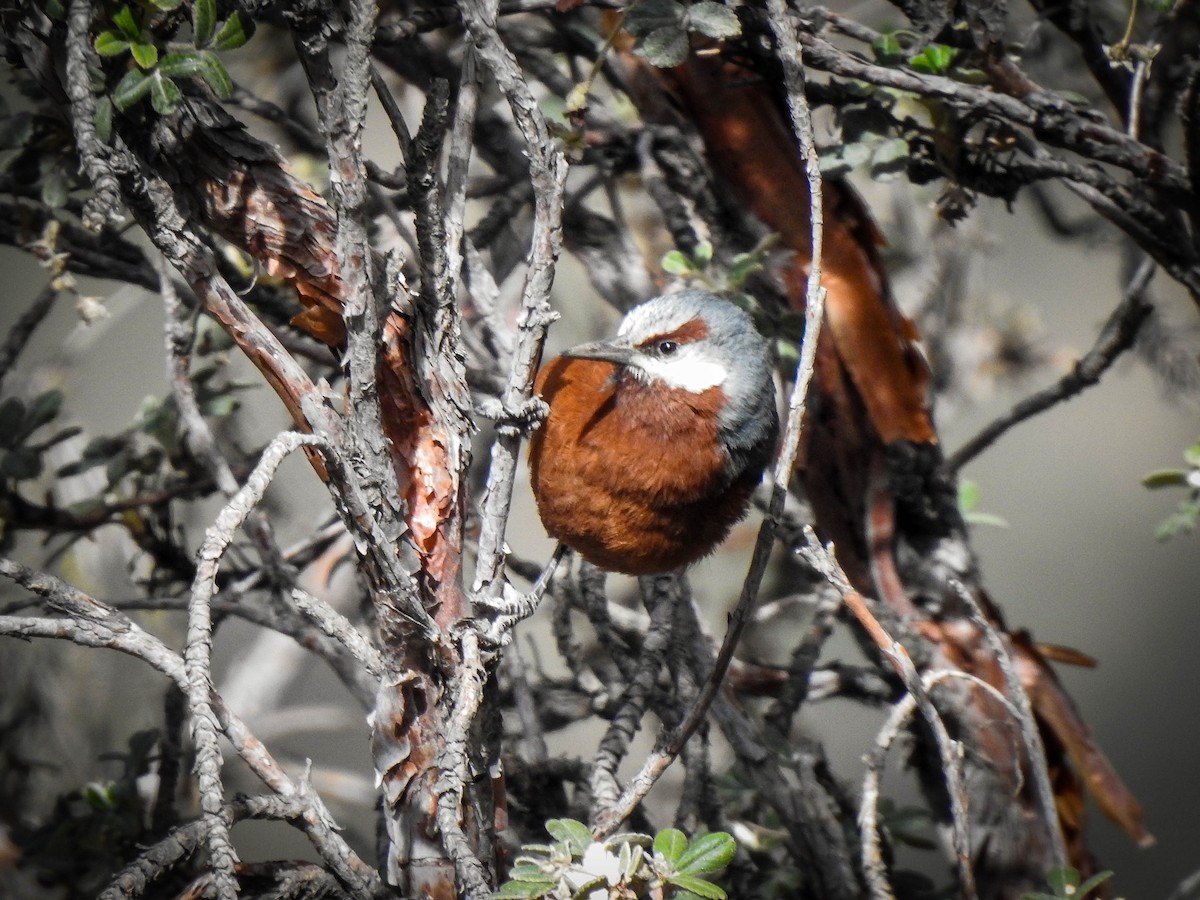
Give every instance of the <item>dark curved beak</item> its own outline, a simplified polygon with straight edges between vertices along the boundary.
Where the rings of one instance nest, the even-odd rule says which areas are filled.
[[[624,366],[631,363],[635,352],[634,348],[622,342],[610,340],[600,340],[578,345],[563,352],[563,356],[571,358],[601,360]]]

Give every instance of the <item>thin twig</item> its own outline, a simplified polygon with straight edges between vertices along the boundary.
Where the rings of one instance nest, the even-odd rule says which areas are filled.
[[[92,183],[96,195],[85,206],[84,223],[90,230],[99,231],[108,222],[117,220],[121,200],[118,180],[113,168],[113,158],[99,138],[95,126],[96,101],[92,91],[88,57],[91,50],[89,35],[93,6],[92,0],[71,0],[68,12],[65,68],[66,86],[71,108],[71,124],[83,168]]]
[[[806,286],[806,325],[782,444],[773,469],[774,484],[770,504],[756,540],[750,566],[713,667],[695,703],[691,706],[685,719],[643,764],[608,817],[597,823],[596,834],[601,837],[611,833],[636,808],[702,722],[719,689],[753,607],[769,558],[787,495],[787,487],[798,451],[808,390],[815,369],[816,350],[824,314],[824,289],[820,285],[823,238],[822,183],[810,112],[806,98],[800,52],[783,0],[771,0],[769,7],[771,22],[784,72],[793,129],[797,138],[808,181],[812,239],[811,263]]]
[[[237,857],[220,813],[224,805],[224,792],[220,773],[222,760],[218,739],[220,727],[211,702],[213,683],[211,667],[212,635],[211,601],[216,589],[216,578],[220,559],[247,517],[262,499],[278,467],[289,454],[299,447],[323,444],[323,439],[289,431],[276,437],[264,452],[245,484],[221,511],[207,533],[201,549],[189,605],[186,646],[184,654],[188,704],[192,719],[192,732],[196,747],[195,770],[202,811],[209,822],[207,840],[217,897],[221,900],[233,900],[238,892],[234,872]]]
[[[858,819],[862,849],[863,871],[873,898],[877,900],[894,900],[888,879],[888,869],[883,857],[877,818],[880,783],[888,750],[903,726],[919,708],[919,701],[913,693],[906,693],[894,706],[885,723],[877,734],[875,746],[866,757]],[[943,669],[926,674],[921,681],[922,690],[927,694],[940,681],[950,678],[965,678],[990,693],[1016,715],[1016,710],[1008,699],[993,687],[975,676],[956,670]],[[961,744],[957,750],[961,756]]]
[[[43,287],[30,305],[21,315],[10,329],[0,349],[0,382],[1,384],[36,329],[49,313],[59,294],[52,282]]]
[[[1145,290],[1156,269],[1155,261],[1145,258],[1125,288],[1122,299],[1107,320],[1092,348],[1058,382],[1021,400],[1008,411],[986,426],[948,459],[947,466],[950,472],[956,472],[1015,425],[1077,394],[1096,383],[1121,354],[1132,346],[1143,323],[1152,310],[1152,306],[1145,296]]]
[[[300,588],[293,588],[292,599],[297,609],[306,616],[326,634],[344,647],[376,678],[382,677],[387,667],[379,651],[348,618],[337,611],[330,604]]]
[[[117,873],[104,891],[100,893],[98,900],[135,900],[146,892],[153,881],[163,876],[175,866],[192,855],[205,842],[210,825],[206,819],[176,827],[163,839],[141,851],[139,856]],[[223,807],[219,817],[226,827],[247,819],[293,820],[299,817],[301,804],[298,799],[267,795],[256,797],[241,798]]]
[[[555,268],[562,244],[563,195],[568,165],[562,149],[552,140],[548,124],[516,60],[496,30],[496,0],[460,0],[463,20],[477,49],[480,62],[489,69],[505,97],[525,145],[534,200],[534,218],[528,269],[517,326],[519,335],[498,417],[498,430],[487,478],[474,586],[475,601],[496,607],[503,595],[504,538],[517,468],[521,436],[520,423],[528,418],[533,381],[548,326],[557,318],[549,303]]]
[[[924,687],[913,663],[903,645],[890,636],[870,611],[863,596],[852,589],[830,550],[820,545],[812,534],[809,552],[814,558],[823,557],[822,565],[830,578],[843,592],[844,603],[900,678],[915,701],[934,738],[939,754],[949,796],[953,844],[959,876],[959,888],[965,898],[975,898],[977,894],[971,862],[970,834],[967,824],[967,799],[963,784],[961,744],[950,736],[945,724]]]
[[[618,768],[639,728],[671,639],[671,628],[675,613],[673,599],[658,591],[644,592],[656,601],[650,612],[651,620],[636,666],[623,692],[616,702],[609,726],[599,744],[594,758],[591,785],[592,820],[596,823],[594,830],[598,837],[606,836],[632,812],[632,807],[627,809],[616,778]]]
[[[997,661],[1005,680],[1027,759],[1042,812],[1041,818],[1049,833],[1055,865],[1060,868],[1067,866],[1069,862],[1054,792],[1047,766],[1047,758],[1045,748],[1029,697],[1020,680],[1008,648],[998,630],[986,616],[976,599],[964,584],[956,579],[952,579],[947,583],[969,610],[971,620],[981,631],[989,648],[991,657]]]
[[[488,675],[481,656],[479,634],[469,629],[462,633],[461,648],[461,663],[458,669],[456,697],[447,725],[447,731],[438,749],[434,767],[439,774],[435,789],[437,805],[436,818],[443,845],[454,863],[460,895],[471,900],[480,900],[491,895],[488,872],[463,830],[463,805],[470,774],[473,725],[481,704]]]
[[[68,640],[82,646],[108,648],[139,658],[170,678],[185,693],[189,684],[184,659],[116,609],[93,598],[56,577],[29,568],[11,560],[0,558],[0,575],[45,598],[48,605],[71,618],[53,618],[0,616],[0,634]],[[218,723],[241,758],[258,777],[282,798],[301,797],[305,802],[302,825],[315,849],[356,897],[367,898],[377,895],[381,884],[378,873],[359,858],[333,827],[318,795],[299,789],[240,718],[227,709],[220,695],[211,693],[211,705]]]

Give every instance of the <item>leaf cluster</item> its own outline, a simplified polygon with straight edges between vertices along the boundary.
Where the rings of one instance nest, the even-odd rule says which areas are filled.
[[[627,10],[624,20],[624,27],[635,39],[635,51],[656,67],[667,68],[679,65],[686,59],[691,46],[690,35],[694,33],[715,40],[733,37],[741,34],[741,27],[736,15],[730,8],[713,0],[697,0],[688,4],[677,0],[640,0]]]
[[[1047,877],[1047,882],[1053,893],[1035,892],[1028,892],[1022,895],[1022,900],[1084,900],[1114,875],[1111,871],[1102,871],[1084,880],[1076,869],[1067,867],[1052,870]]]
[[[1179,534],[1193,532],[1200,521],[1200,440],[1186,449],[1183,454],[1185,467],[1157,470],[1146,475],[1143,479],[1144,486],[1151,489],[1184,488],[1185,494],[1177,509],[1159,525],[1156,534],[1159,540],[1167,540]]]
[[[34,479],[42,474],[44,467],[43,455],[50,448],[80,433],[81,429],[73,427],[59,429],[51,435],[35,440],[35,435],[58,417],[64,398],[63,392],[55,389],[44,392],[27,404],[19,398],[9,397],[0,403],[0,477],[10,483]]]
[[[527,845],[510,872],[510,877],[493,896],[529,900],[540,898],[608,898],[615,889],[624,897],[664,896],[684,900],[724,900],[726,892],[705,878],[722,870],[732,859],[737,847],[731,835],[721,832],[710,833],[691,839],[675,828],[664,829],[652,839],[646,834],[628,833],[614,836],[602,842],[596,842],[587,826],[575,819],[553,819],[546,822],[546,830],[556,841],[545,845]]]
[[[147,837],[148,818],[145,799],[138,788],[138,779],[151,773],[158,757],[159,731],[145,730],[130,735],[127,752],[107,755],[107,759],[119,763],[121,772],[111,780],[91,782],[59,797],[49,818],[33,831],[15,835],[22,848],[25,864],[37,872],[40,885],[46,890],[66,889],[71,897],[96,896],[112,874]]]
[[[216,51],[236,49],[246,43],[253,34],[254,22],[241,11],[236,11],[222,21],[218,21],[216,0],[195,0],[192,6],[190,47],[166,45],[158,35],[158,29],[180,5],[181,0],[153,0],[146,6],[120,5],[111,14],[112,27],[98,34],[93,47],[101,57],[117,58],[129,54],[135,66],[128,69],[111,93],[97,104],[96,126],[102,141],[109,138],[113,110],[128,112],[148,96],[155,113],[166,116],[176,109],[183,97],[179,79],[200,78],[221,99],[232,94],[233,83]]]

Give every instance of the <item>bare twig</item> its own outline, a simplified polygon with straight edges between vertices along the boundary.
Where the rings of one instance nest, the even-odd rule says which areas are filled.
[[[617,700],[610,724],[598,746],[593,765],[591,781],[592,818],[595,823],[594,830],[598,837],[606,836],[633,811],[623,796],[618,797],[620,791],[616,776],[617,770],[639,728],[671,639],[671,628],[675,613],[675,599],[664,596],[659,592],[645,592],[646,597],[655,596],[657,601],[650,611],[651,619],[636,665],[621,696]]]
[[[939,754],[949,796],[953,844],[959,876],[959,886],[964,897],[973,898],[977,896],[971,861],[970,836],[967,824],[967,798],[963,785],[961,744],[950,736],[945,724],[924,687],[913,663],[904,647],[888,634],[869,609],[864,598],[850,587],[848,581],[830,550],[820,545],[810,531],[809,555],[816,565],[824,570],[830,579],[842,592],[844,603],[900,678],[917,705],[934,738]]]
[[[91,78],[88,68],[88,56],[91,49],[89,34],[93,5],[89,0],[71,0],[68,12],[65,73],[67,90],[71,106],[71,123],[78,151],[85,171],[92,182],[96,194],[88,203],[84,217],[85,226],[97,232],[110,221],[117,219],[120,202],[119,184],[113,166],[113,158],[97,135],[95,124],[96,103],[91,86]]]
[[[456,698],[448,723],[448,730],[438,749],[435,767],[439,774],[435,790],[437,801],[436,818],[444,847],[453,861],[461,895],[469,900],[479,900],[490,895],[489,874],[463,830],[463,804],[470,771],[473,724],[483,699],[483,688],[488,676],[482,659],[478,634],[470,629],[463,633],[461,643],[462,661],[458,671]]]
[[[1,384],[32,334],[50,311],[60,292],[51,284],[46,285],[10,329],[0,349],[0,382]]]
[[[292,599],[298,609],[324,632],[343,646],[376,678],[381,677],[386,669],[385,663],[379,651],[361,632],[351,621],[323,600],[299,588],[293,588]]]
[[[989,648],[991,657],[996,660],[1004,677],[1011,701],[1007,704],[1015,717],[1042,812],[1041,818],[1048,831],[1055,863],[1060,869],[1069,863],[1053,788],[1047,766],[1046,750],[1033,711],[1030,699],[1021,682],[1008,648],[997,628],[987,618],[972,592],[960,581],[951,578],[949,585],[969,610],[971,620],[982,632]]]
[[[893,896],[888,878],[888,869],[883,857],[877,818],[880,783],[888,750],[903,726],[920,707],[918,696],[908,692],[895,704],[884,725],[877,734],[875,746],[866,758],[858,820],[862,845],[862,859],[863,871],[874,900],[892,900]],[[975,676],[960,671],[945,669],[927,673],[921,680],[922,691],[926,694],[940,681],[950,678],[964,678],[987,691],[1015,715],[1017,711],[1008,699],[993,687]],[[961,760],[961,744],[952,749]]]
[[[474,587],[475,600],[491,607],[503,607],[504,533],[510,508],[521,436],[520,421],[528,418],[531,390],[547,327],[557,318],[549,302],[555,267],[562,245],[562,200],[567,171],[566,157],[550,136],[548,124],[510,49],[503,42],[495,28],[496,0],[461,0],[460,9],[466,26],[478,49],[479,61],[490,70],[508,103],[529,157],[529,173],[534,195],[534,218],[529,265],[517,324],[519,337],[497,419],[499,426],[487,479]]]
[[[192,719],[192,732],[196,747],[195,769],[202,811],[209,822],[207,844],[211,857],[215,890],[220,900],[232,900],[237,892],[234,868],[237,858],[220,814],[224,804],[221,774],[221,755],[218,741],[219,725],[211,700],[213,682],[211,668],[212,633],[211,600],[216,590],[216,578],[220,560],[236,532],[264,495],[276,471],[287,455],[299,447],[322,445],[324,441],[313,436],[290,432],[279,436],[267,447],[246,483],[222,510],[208,531],[201,549],[189,605],[187,637],[184,659],[188,704]]]
[[[947,460],[949,471],[956,472],[1015,425],[1067,399],[1096,384],[1104,373],[1122,353],[1133,345],[1141,325],[1153,308],[1145,296],[1145,290],[1156,268],[1154,262],[1147,258],[1142,262],[1123,292],[1123,298],[1104,325],[1093,347],[1056,383],[1023,399],[969,440]]]
[[[793,128],[799,143],[809,187],[810,214],[812,225],[812,253],[806,288],[806,325],[782,443],[773,471],[774,481],[769,508],[757,537],[748,573],[711,673],[682,723],[665,739],[643,765],[609,815],[596,824],[598,837],[611,833],[639,804],[702,722],[724,678],[752,609],[767,565],[786,498],[788,485],[799,446],[805,404],[815,365],[817,344],[824,314],[824,288],[820,287],[823,232],[821,177],[811,119],[805,93],[799,46],[783,0],[771,0],[769,8],[780,59],[783,65]]]
[[[189,687],[188,675],[182,658],[117,610],[93,598],[52,575],[36,571],[12,561],[0,558],[0,574],[45,598],[49,606],[66,614],[70,618],[0,617],[0,634],[68,640],[83,646],[114,649],[144,661],[167,676],[185,693]],[[237,716],[228,710],[219,695],[212,693],[209,701],[217,722],[241,758],[260,779],[283,798],[299,797],[304,800],[303,826],[315,849],[356,897],[369,898],[377,894],[381,883],[377,872],[361,860],[334,829],[319,797],[291,780],[266,749]]]

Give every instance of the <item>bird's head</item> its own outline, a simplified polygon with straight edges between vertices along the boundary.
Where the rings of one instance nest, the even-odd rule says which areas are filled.
[[[614,338],[587,343],[565,351],[564,356],[579,359],[603,360],[621,367],[617,377],[628,377],[647,387],[700,395],[719,388],[723,398],[717,415],[719,434],[736,463],[743,454],[773,442],[778,427],[770,349],[748,315],[732,303],[703,290],[693,289],[654,298],[628,311]]]

